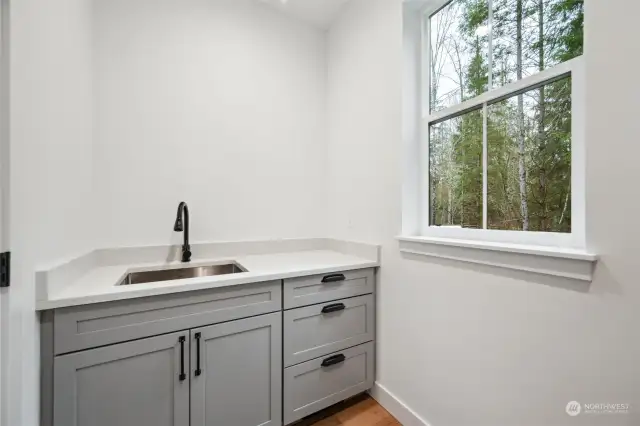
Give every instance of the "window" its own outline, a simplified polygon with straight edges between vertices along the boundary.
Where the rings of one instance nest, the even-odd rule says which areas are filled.
[[[421,235],[573,247],[584,246],[584,174],[583,135],[584,81],[582,65],[583,39],[583,0],[436,0],[428,2],[423,27],[421,164],[423,183],[420,187]]]

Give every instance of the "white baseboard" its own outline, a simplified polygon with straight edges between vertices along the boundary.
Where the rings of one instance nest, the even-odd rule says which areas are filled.
[[[376,382],[370,392],[371,396],[400,422],[404,426],[430,426],[430,424],[416,413],[387,389],[382,385]]]

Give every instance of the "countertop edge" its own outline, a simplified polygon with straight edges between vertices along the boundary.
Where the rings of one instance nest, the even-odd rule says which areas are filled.
[[[147,288],[119,293],[110,293],[46,300],[36,300],[36,311],[41,311],[71,307],[99,303],[111,302],[170,294],[175,294],[217,288],[222,288],[240,285],[253,284],[267,281],[309,276],[319,274],[379,267],[380,261],[364,261],[351,264],[343,264],[327,267],[306,269],[277,273],[264,274],[256,276],[251,274],[244,276],[240,274],[232,276],[228,279],[196,284],[183,284],[172,286],[160,287],[151,289]]]
[[[115,266],[127,266],[137,264],[166,264],[180,261],[180,247],[176,245],[166,245],[164,246],[139,246],[104,248],[97,249],[74,258],[68,258],[49,263],[46,269],[38,268],[35,273],[36,287],[36,305],[54,299],[58,299],[70,285],[99,268]],[[230,241],[192,242],[192,248],[198,254],[196,258],[207,259],[234,258],[261,255],[270,255],[327,250],[356,257],[356,259],[381,262],[381,246],[377,244],[324,237],[311,237],[309,238],[289,238]]]

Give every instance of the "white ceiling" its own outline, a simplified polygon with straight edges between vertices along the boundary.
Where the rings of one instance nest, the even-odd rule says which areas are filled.
[[[349,0],[259,0],[270,5],[295,18],[306,22],[319,28],[327,29],[343,7]]]

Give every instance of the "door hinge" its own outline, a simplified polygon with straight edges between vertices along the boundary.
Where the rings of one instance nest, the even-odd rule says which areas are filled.
[[[10,287],[10,252],[4,252],[0,254],[0,287]]]

